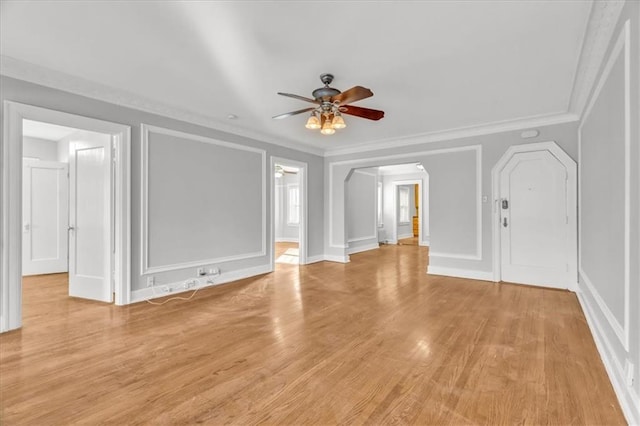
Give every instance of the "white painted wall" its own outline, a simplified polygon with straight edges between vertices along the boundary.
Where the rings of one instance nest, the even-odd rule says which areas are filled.
[[[348,244],[348,253],[354,253],[378,248],[377,223],[377,186],[378,178],[376,169],[364,169],[362,170],[354,170],[345,182],[346,194],[346,208]]]
[[[579,126],[579,299],[619,400],[630,424],[640,424],[640,309],[640,185],[640,31],[640,3],[633,1],[625,4],[599,75]],[[634,365],[632,379],[629,373],[630,364]]]
[[[29,158],[38,159],[44,161],[58,161],[57,156],[57,146],[56,142],[48,140],[31,137],[23,137],[23,158]]]

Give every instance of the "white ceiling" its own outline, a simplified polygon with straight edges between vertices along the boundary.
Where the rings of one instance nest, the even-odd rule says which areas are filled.
[[[274,140],[327,150],[400,139],[419,135],[567,113],[592,1],[358,1],[324,2],[252,1],[220,2],[102,1],[28,2],[3,0],[1,4],[0,50],[5,60],[14,59],[98,83],[142,99],[204,116],[224,127],[265,136],[265,140]],[[346,115],[347,128],[330,137],[304,128],[306,114],[273,121],[272,116],[312,105],[275,94],[280,91],[311,97],[311,91],[321,85],[318,75],[330,71],[336,77],[332,86],[344,91],[356,84],[371,88],[375,95],[354,105],[384,110],[386,115],[379,123]],[[226,119],[230,113],[238,116],[235,120]]]
[[[53,124],[29,120],[24,119],[23,122],[23,136],[52,141],[58,141],[78,131],[78,129],[61,126]]]

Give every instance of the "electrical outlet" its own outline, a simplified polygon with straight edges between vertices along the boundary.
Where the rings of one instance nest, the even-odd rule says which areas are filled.
[[[191,288],[196,287],[197,283],[197,281],[195,280],[188,280],[190,281],[186,281],[183,285],[184,289],[188,289]]]
[[[147,287],[151,287],[155,285],[155,277],[151,276],[149,277],[147,277]]]
[[[627,359],[626,361],[625,359],[625,364],[626,382],[627,386],[631,387],[633,386],[634,378],[634,364],[632,363]]]
[[[214,268],[210,268],[208,272],[210,276],[211,275],[219,275],[220,273],[220,269],[217,267],[212,267]]]
[[[201,267],[197,269],[197,276],[204,276],[206,275],[205,268],[203,267]]]

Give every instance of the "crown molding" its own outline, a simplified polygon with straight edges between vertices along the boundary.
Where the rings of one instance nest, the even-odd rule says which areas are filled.
[[[477,126],[454,128],[441,131],[423,133],[397,138],[387,139],[349,147],[336,149],[330,149],[325,152],[325,157],[367,152],[384,149],[428,143],[447,141],[469,137],[474,137],[479,136],[532,128],[578,121],[578,115],[567,113],[556,114],[523,118],[513,120],[489,123]]]
[[[93,81],[61,72],[3,55],[0,55],[0,74],[9,77],[60,90],[89,98],[178,120],[239,136],[245,137],[260,141],[320,156],[324,155],[324,150],[308,146],[295,141],[278,138],[259,132],[230,125],[202,114],[173,106],[159,101],[143,97],[128,91],[119,89]]]
[[[587,99],[593,88],[596,78],[601,67],[606,53],[625,2],[624,0],[594,0],[592,7],[590,17],[588,22],[578,63],[568,111],[580,117],[584,112]]]

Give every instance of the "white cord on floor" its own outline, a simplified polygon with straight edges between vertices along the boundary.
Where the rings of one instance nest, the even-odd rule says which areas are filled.
[[[149,299],[145,299],[146,302],[153,305],[163,305],[173,300],[191,300],[199,290],[200,288],[201,287],[197,287],[189,297],[184,297],[178,296],[172,297],[162,302],[154,302]],[[154,298],[157,296],[155,292],[155,285],[151,286]]]

